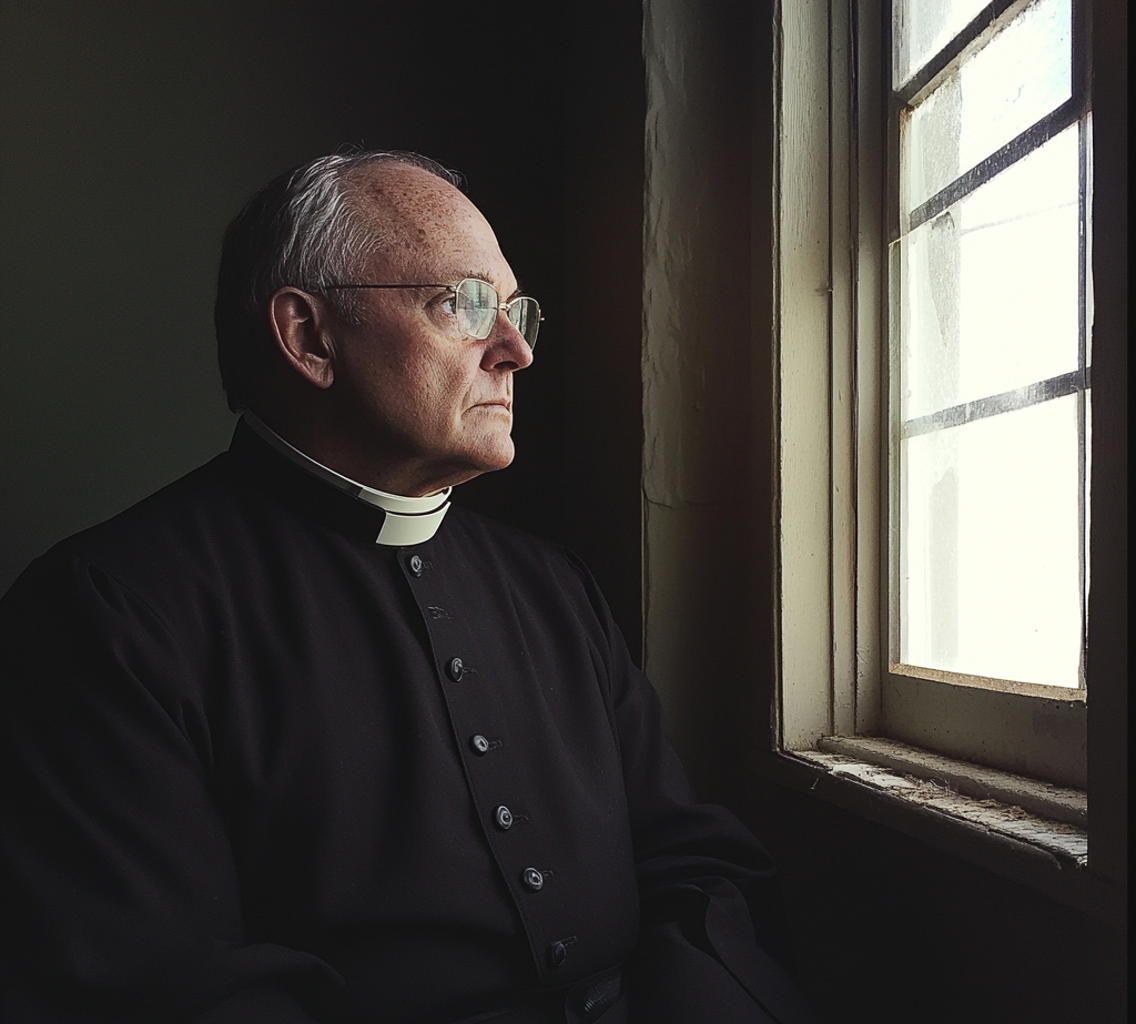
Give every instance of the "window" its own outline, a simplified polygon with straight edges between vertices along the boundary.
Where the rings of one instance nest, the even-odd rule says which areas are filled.
[[[1093,182],[1092,205],[1084,210],[1092,270],[1091,322],[1086,309],[1086,368],[1091,350],[1091,432],[1086,404],[1087,527],[1086,580],[1091,579],[1085,676],[1092,703],[1077,688],[987,679],[919,665],[900,673],[890,579],[897,560],[892,509],[899,482],[887,429],[900,418],[893,397],[888,300],[903,279],[888,263],[899,260],[899,111],[917,95],[893,96],[890,6],[877,0],[788,0],[752,7],[757,32],[740,32],[736,8],[655,0],[645,6],[644,51],[648,70],[644,224],[643,463],[644,648],[648,672],[662,694],[672,736],[704,791],[761,808],[771,783],[804,792],[1079,907],[1122,909],[1127,867],[1127,270],[1126,7],[1117,0],[1073,0],[1071,88],[1081,103],[1085,55],[1092,62],[1092,123],[1081,172]],[[1047,843],[1013,832],[953,811],[939,778],[957,791],[1024,807],[1023,788],[1043,802]],[[977,52],[1027,6],[986,5],[983,27],[968,37],[965,16],[933,46],[958,50],[920,85],[929,95],[956,56]],[[1065,102],[1027,122],[1033,153],[1085,116]],[[893,755],[900,744],[920,748],[930,785],[904,779],[919,774]],[[1060,368],[981,394],[991,398],[1070,371]],[[1064,781],[1067,818],[1051,810],[1052,779]],[[1007,771],[1027,777],[1025,787],[997,790]],[[1031,158],[1023,152],[989,184]],[[1038,412],[1061,401],[1053,396],[1025,409]],[[1053,821],[1081,823],[1062,837]],[[843,762],[834,746],[860,751]],[[1090,38],[1082,27],[1091,15],[1098,29]],[[1093,819],[1084,828],[1090,787]]]
[[[1088,260],[1090,123],[1084,72],[1084,23],[1074,24],[1072,0],[1034,0],[986,5],[970,0],[930,5],[898,0],[893,5],[890,232],[892,325],[890,443],[892,468],[889,662],[883,697],[900,732],[922,732],[909,718],[920,713],[909,680],[919,676],[945,684],[1008,693],[1025,711],[1049,695],[1066,719],[1084,715],[1068,704],[1085,700],[1085,632],[1088,582],[1087,539],[1090,290]],[[1028,737],[1008,736],[1000,762],[1016,770],[1083,787],[1075,749],[1053,758],[1060,741],[1031,744]],[[988,761],[998,741],[983,737],[984,746],[964,746],[958,754]]]
[[[1082,790],[1087,787],[1085,638],[1089,578],[1091,375],[1091,119],[1087,77],[1088,5],[1067,0],[955,0],[936,4],[896,0],[890,15],[874,2],[781,5],[778,284],[780,416],[780,740],[783,750],[811,750],[826,736],[882,736],[955,758]],[[805,641],[820,634],[833,637],[829,648]]]
[[[1088,120],[1073,92],[1071,0],[1036,0],[1021,10],[1010,9],[972,41],[965,29],[940,48],[923,43],[948,13],[967,6],[916,5],[907,0],[896,5],[893,53],[898,116],[898,242],[896,422],[891,429],[898,469],[898,663],[955,673],[1080,689],[1084,682],[1084,622],[1087,594],[1084,499],[1089,482],[1085,438],[1088,425],[1088,275],[1085,246],[1089,200],[1086,167]],[[958,62],[950,71],[928,72]]]

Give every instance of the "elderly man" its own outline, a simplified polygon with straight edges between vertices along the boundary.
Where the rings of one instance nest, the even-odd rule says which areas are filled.
[[[244,411],[229,451],[124,513],[57,546],[27,570],[3,601],[4,857],[8,879],[5,1021],[327,1022],[792,1022],[807,1016],[774,960],[781,940],[770,862],[760,846],[726,811],[696,803],[662,734],[656,697],[632,662],[589,572],[566,551],[451,506],[451,487],[511,463],[514,374],[531,363],[541,314],[522,293],[489,225],[442,167],[414,154],[369,153],[321,158],[273,181],[252,200],[226,232],[216,308],[220,363],[231,407]]]

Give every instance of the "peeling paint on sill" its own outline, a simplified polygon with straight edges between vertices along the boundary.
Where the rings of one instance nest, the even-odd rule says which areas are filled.
[[[808,750],[785,752],[826,771],[829,775],[848,778],[914,804],[960,819],[983,830],[1037,846],[1080,868],[1086,867],[1088,855],[1088,836],[1086,831],[1073,825],[1044,818],[1012,805],[993,799],[979,799],[961,794],[939,782],[907,775],[845,755]]]

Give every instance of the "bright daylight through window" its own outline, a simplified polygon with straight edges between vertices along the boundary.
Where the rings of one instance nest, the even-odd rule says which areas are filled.
[[[980,0],[896,0],[893,18],[896,183],[892,261],[892,368],[898,374],[892,404],[893,507],[899,526],[892,551],[893,608],[898,608],[898,637],[893,623],[892,672],[939,672],[1084,690],[1089,479],[1091,285],[1089,270],[1091,124],[1072,0],[988,4]]]

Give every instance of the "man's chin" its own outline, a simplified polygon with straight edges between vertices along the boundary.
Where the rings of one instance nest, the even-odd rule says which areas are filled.
[[[506,468],[513,462],[515,455],[515,450],[511,440],[510,440],[507,446],[503,447],[499,451],[492,453],[486,457],[481,472],[492,472]]]
[[[503,437],[494,438],[478,455],[479,472],[492,472],[506,468],[513,462],[515,455],[515,447],[511,437],[507,435]]]
[[[474,453],[466,460],[465,465],[451,480],[451,485],[455,485],[472,479],[478,476],[507,468],[513,462],[515,451],[510,438],[507,445],[495,445],[491,448],[481,449]]]

